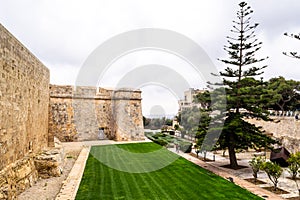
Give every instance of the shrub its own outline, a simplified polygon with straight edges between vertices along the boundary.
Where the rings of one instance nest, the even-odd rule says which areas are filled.
[[[165,146],[169,143],[165,140],[160,138],[156,139],[155,138],[154,142],[162,146]]]
[[[168,134],[162,133],[155,133],[157,134],[150,133],[146,132],[148,133],[145,133],[145,136],[154,142],[162,146],[166,146],[170,143],[179,143],[180,147],[180,150],[184,152],[185,153],[190,153],[192,149],[192,143],[183,141],[179,139],[175,138],[172,136]]]
[[[192,149],[192,143],[186,142],[181,142],[179,143],[180,147],[180,150],[184,152],[185,153],[190,153]]]
[[[251,159],[253,160],[249,161],[249,165],[251,166],[253,173],[254,181],[256,184],[257,179],[257,175],[262,166],[263,162],[264,164],[265,159],[263,157],[259,156],[257,157],[255,157]]]
[[[147,138],[153,141],[155,140],[155,138],[151,136],[146,136]]]
[[[283,170],[282,169],[277,163],[270,162],[268,161],[269,162],[264,162],[261,167],[261,169],[265,171],[267,173],[268,177],[274,185],[274,189],[277,190],[277,188],[278,180],[281,175]]]
[[[288,170],[291,175],[293,180],[296,180],[296,178],[300,169],[300,152],[298,152],[294,154],[291,154],[289,159],[286,161],[289,163]]]
[[[156,139],[160,138],[161,137],[166,137],[166,134],[164,133],[157,133],[152,136],[152,137]]]
[[[153,137],[154,134],[150,132],[145,132],[145,136],[149,139],[153,141],[154,140],[156,139]]]
[[[195,151],[197,155],[197,159],[198,158],[198,154],[199,156],[201,146],[197,144],[195,144],[194,147]]]

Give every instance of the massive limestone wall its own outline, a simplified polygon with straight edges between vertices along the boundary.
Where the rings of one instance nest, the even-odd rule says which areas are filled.
[[[81,87],[50,85],[50,92],[49,119],[49,135],[53,135],[57,137],[62,141],[74,141],[97,140],[105,138],[117,140],[140,140],[144,139],[141,106],[141,92],[137,90],[107,90],[103,88],[89,87],[79,86]]]
[[[48,145],[48,115],[49,93],[49,70],[0,24],[0,100],[0,152],[0,169],[9,164],[23,157],[29,152],[37,152]]]
[[[48,115],[49,93],[49,70],[12,35],[0,24],[0,198],[12,198],[19,189],[19,187],[24,188],[36,180],[37,174],[34,168],[33,161],[30,155],[38,152],[47,146],[48,142]]]
[[[249,119],[249,123],[250,122],[259,126],[262,126],[266,133],[271,134],[276,138],[277,138],[281,141],[282,145],[288,149],[289,151],[293,153],[297,151],[300,151],[300,120],[295,120],[295,118],[293,117],[273,117],[274,121],[275,122],[268,122],[261,120]]]

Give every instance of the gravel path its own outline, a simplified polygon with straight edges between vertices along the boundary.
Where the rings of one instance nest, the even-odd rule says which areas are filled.
[[[61,188],[62,184],[62,183],[68,176],[80,152],[82,147],[80,146],[71,147],[73,148],[68,148],[68,146],[64,146],[65,156],[63,170],[63,174],[59,177],[54,177],[47,179],[39,179],[36,184],[29,188],[18,196],[18,200],[54,200],[56,196],[59,192]]]

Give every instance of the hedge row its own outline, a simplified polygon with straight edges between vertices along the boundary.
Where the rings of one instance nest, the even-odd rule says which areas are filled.
[[[163,133],[155,133],[147,132],[146,131],[145,136],[151,140],[155,143],[160,144],[158,145],[165,146],[174,144],[178,144],[181,151],[182,151],[185,153],[190,153],[192,149],[192,143],[184,141],[184,140],[177,138],[174,137],[170,135]]]

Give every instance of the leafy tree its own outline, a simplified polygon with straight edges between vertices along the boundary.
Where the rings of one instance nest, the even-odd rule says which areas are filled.
[[[206,91],[202,93],[199,93],[194,97],[193,102],[201,106],[192,106],[194,107],[184,109],[179,115],[180,117],[180,122],[182,126],[183,124],[185,131],[186,131],[197,138],[203,140],[205,136],[207,130],[211,119],[209,115],[211,100],[211,95],[209,91]],[[199,137],[202,133],[204,137]],[[202,144],[198,142],[200,144],[199,148]]]
[[[251,158],[253,159],[249,161],[249,165],[251,166],[253,173],[254,181],[256,184],[257,178],[259,176],[257,176],[260,169],[261,169],[262,165],[265,161],[265,159],[263,157],[259,156],[257,157]]]
[[[208,131],[209,125],[211,120],[210,113],[207,109],[200,109],[200,117],[197,132],[195,138],[196,136],[197,141],[197,145],[200,147],[202,147],[202,150],[209,150],[209,146],[203,146],[203,142],[206,135]]]
[[[265,120],[272,120],[268,118],[268,111],[264,109],[263,104],[266,100],[261,98],[265,89],[266,83],[261,80],[256,80],[255,77],[263,73],[262,69],[263,69],[267,66],[259,66],[260,62],[265,60],[267,58],[255,59],[255,53],[260,50],[262,43],[257,40],[254,31],[258,25],[257,23],[251,25],[249,15],[253,13],[250,7],[245,2],[241,2],[237,14],[237,21],[233,21],[234,24],[231,32],[235,35],[231,37],[227,37],[228,46],[224,45],[224,49],[229,55],[229,59],[218,59],[222,62],[233,67],[227,67],[224,72],[220,72],[220,74],[223,78],[223,83],[225,86],[227,97],[227,114],[221,136],[218,143],[219,147],[223,149],[228,148],[231,168],[237,169],[238,165],[235,153],[236,149],[244,149],[256,147],[269,147],[276,142],[269,137],[263,134],[261,128],[249,123],[244,119],[250,117]]]
[[[300,81],[291,80],[287,80],[283,77],[281,76],[279,77],[270,79],[268,83],[268,89],[269,95],[273,97],[272,98],[268,105],[275,110],[281,110],[283,114],[283,112],[289,110],[296,110],[297,105],[300,99],[299,89],[300,85]]]
[[[165,122],[165,118],[164,117],[162,118],[145,118],[145,126],[143,127],[150,129],[161,129]]]
[[[183,132],[187,134],[191,137],[195,136],[197,131],[200,117],[200,112],[198,107],[194,106],[194,107],[183,109],[185,110],[181,111],[181,120],[180,118],[181,124],[184,128]]]
[[[177,124],[175,124],[174,127],[175,130],[179,130],[180,128],[181,127]]]
[[[300,59],[300,57],[298,53],[296,52],[283,52],[284,55],[294,58]],[[298,34],[292,34],[284,33],[284,35],[295,39],[300,40],[300,33]]]
[[[210,92],[208,91],[206,91],[202,93],[198,93],[195,97],[193,101],[198,104],[200,104],[202,109],[209,109],[211,105],[211,99]]]
[[[200,104],[201,106],[199,109],[199,120],[197,132],[196,134],[197,144],[199,147],[199,151],[200,149],[201,146],[202,148],[202,150],[209,150],[209,146],[203,146],[203,142],[206,135],[208,131],[209,125],[212,119],[210,115],[211,107],[211,99],[210,95],[211,95],[209,91],[204,91],[206,92],[197,94],[194,100],[194,102]]]
[[[300,192],[298,183],[297,182],[297,176],[300,170],[300,152],[296,152],[298,153],[293,154],[292,153],[287,161],[289,163],[288,170],[292,177],[292,181],[293,179],[295,183],[300,197]]]
[[[200,147],[197,143],[196,145],[195,143],[194,148],[197,155],[197,159],[200,152]]]
[[[293,180],[295,180],[297,176],[300,169],[300,152],[298,152],[294,154],[291,154],[287,161],[289,163],[288,170],[291,175]]]
[[[169,119],[167,118],[166,117],[165,122],[164,124],[168,126],[172,126],[173,121],[171,120],[173,119]]]
[[[267,173],[268,177],[274,185],[274,189],[277,190],[278,180],[281,175],[283,171],[281,167],[277,164],[269,161],[268,162],[264,162],[262,165],[262,170],[263,170]]]

